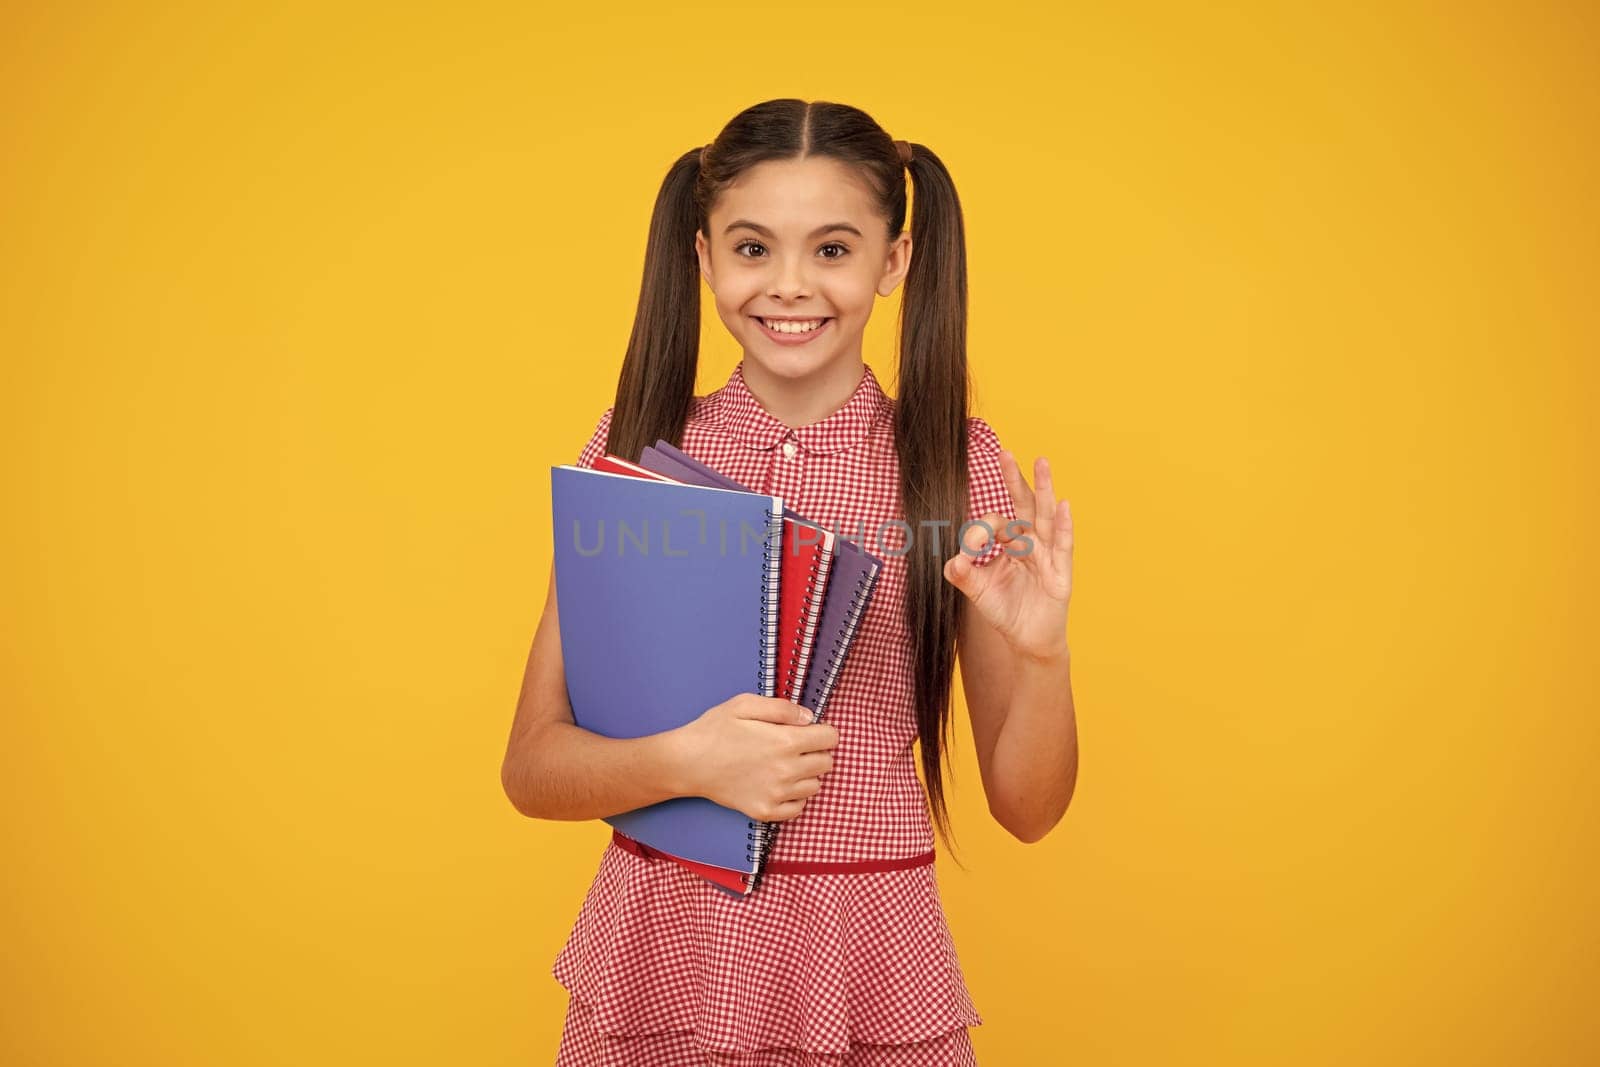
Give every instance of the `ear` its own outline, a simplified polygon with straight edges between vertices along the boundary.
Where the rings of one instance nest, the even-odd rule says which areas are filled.
[[[695,248],[697,257],[699,261],[700,274],[708,286],[715,290],[710,259],[710,251],[709,246],[704,237],[703,232],[697,229],[695,233]]]
[[[883,273],[880,278],[876,292],[881,296],[888,297],[902,283],[909,270],[912,248],[912,240],[908,230],[890,243]]]

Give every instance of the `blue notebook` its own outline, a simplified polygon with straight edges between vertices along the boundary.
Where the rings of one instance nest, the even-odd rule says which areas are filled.
[[[813,712],[813,721],[821,721],[862,619],[872,599],[882,568],[882,560],[841,536],[835,540],[836,555],[825,595],[816,649],[810,663],[799,704]],[[704,485],[718,485],[743,491],[746,487],[660,438],[642,451],[640,464],[648,469]],[[792,509],[785,509],[787,515],[799,517]]]
[[[551,468],[554,559],[562,649],[569,698],[577,725],[608,737],[637,738],[679,727],[740,692],[775,694],[783,500],[769,494],[657,481],[562,464]],[[680,797],[605,818],[612,827],[643,843],[684,858],[750,874],[758,871],[767,826],[705,797]]]

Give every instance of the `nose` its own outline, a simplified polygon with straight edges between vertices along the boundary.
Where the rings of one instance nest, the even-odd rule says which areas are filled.
[[[809,296],[811,291],[806,269],[806,260],[804,256],[792,255],[774,259],[775,264],[768,290],[768,296],[776,300],[787,302]]]

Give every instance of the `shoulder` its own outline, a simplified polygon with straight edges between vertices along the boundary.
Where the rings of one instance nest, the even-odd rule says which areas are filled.
[[[974,459],[992,460],[997,463],[1001,446],[998,434],[986,420],[978,416],[969,416],[967,420],[968,454],[970,465]]]
[[[600,416],[590,437],[579,453],[576,465],[583,467],[593,467],[594,463],[606,452],[609,433],[614,407],[608,407]]]
[[[614,412],[613,406],[605,409],[598,419],[588,440],[580,451],[576,465],[590,467],[608,451],[608,438]],[[692,398],[689,416],[689,429],[714,424],[716,409],[716,393],[706,396],[696,396]]]
[[[967,419],[968,448],[967,453],[967,468],[969,497],[968,518],[990,513],[998,513],[1015,518],[1015,506],[1005,480],[1000,457],[1002,447],[997,431],[982,417],[972,416]]]

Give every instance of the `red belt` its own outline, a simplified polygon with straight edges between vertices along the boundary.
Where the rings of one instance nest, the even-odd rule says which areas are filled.
[[[792,874],[821,874],[866,873],[907,869],[932,864],[935,859],[935,851],[931,849],[918,855],[894,859],[834,862],[769,860],[763,867],[763,873]],[[612,840],[615,845],[644,858],[653,860],[658,858],[672,860],[671,856],[635,840],[614,828]]]

